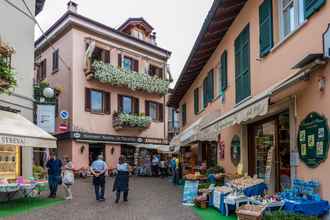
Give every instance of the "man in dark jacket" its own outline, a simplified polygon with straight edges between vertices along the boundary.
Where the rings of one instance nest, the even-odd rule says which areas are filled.
[[[117,175],[114,183],[113,190],[114,191],[116,191],[116,201],[114,202],[118,203],[120,199],[120,195],[122,191],[123,193],[124,201],[127,202],[128,200],[128,193],[129,173],[129,168],[127,163],[125,163],[125,159],[124,156],[120,156],[118,165],[117,166]]]
[[[49,198],[55,198],[56,196],[58,185],[60,182],[61,184],[61,175],[62,161],[58,159],[56,159],[56,157],[55,153],[51,153],[50,156],[50,158],[47,163],[46,166],[48,170],[48,180],[50,192]]]

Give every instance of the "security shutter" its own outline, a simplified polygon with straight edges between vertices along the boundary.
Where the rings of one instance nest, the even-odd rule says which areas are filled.
[[[240,102],[251,94],[250,83],[250,53],[249,30],[249,26],[248,24],[236,39],[235,42],[235,73],[236,95],[236,103]]]
[[[311,16],[323,6],[326,2],[326,0],[304,0],[304,13],[305,19],[307,19]]]
[[[267,55],[273,46],[273,25],[272,4],[272,0],[264,0],[264,2],[260,5],[259,10],[259,28],[260,32],[259,35],[260,51],[260,57],[263,57]]]
[[[220,72],[221,78],[220,76],[221,80],[221,88],[220,92],[226,90],[228,85],[227,66],[227,51],[224,51],[222,55],[221,56],[221,60],[220,64],[221,64]]]
[[[197,115],[199,112],[199,88],[196,88],[194,91],[194,113]]]

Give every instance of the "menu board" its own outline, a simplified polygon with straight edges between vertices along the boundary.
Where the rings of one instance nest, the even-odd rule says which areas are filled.
[[[298,140],[298,147],[300,158],[307,166],[314,168],[318,166],[321,162],[327,160],[328,148],[329,129],[328,126],[327,119],[319,114],[314,112],[312,112],[302,121],[299,127]]]
[[[199,181],[187,181],[186,179],[183,192],[183,196],[182,203],[185,205],[194,205],[194,199],[197,197],[198,193],[198,189]]]
[[[19,162],[18,164],[19,156],[19,147],[15,146],[7,145],[0,145],[0,178],[10,179],[14,179],[18,176],[19,168]]]

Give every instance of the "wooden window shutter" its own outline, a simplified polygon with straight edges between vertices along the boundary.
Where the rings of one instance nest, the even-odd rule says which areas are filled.
[[[194,91],[194,113],[197,115],[199,112],[199,90],[197,87]]]
[[[236,39],[235,42],[235,75],[236,97],[236,103],[240,102],[251,94],[250,81],[250,53],[249,26],[248,24]]]
[[[158,106],[158,120],[161,122],[165,121],[164,120],[164,105],[159,103]]]
[[[118,113],[121,113],[123,110],[123,96],[122,95],[118,95],[118,104],[117,102],[118,108]]]
[[[110,51],[106,50],[104,52],[104,63],[110,63]]]
[[[205,109],[208,103],[208,98],[207,98],[208,96],[208,92],[207,94],[208,88],[207,90],[208,86],[208,77],[206,77],[203,82],[203,106]]]
[[[91,112],[91,90],[89,88],[85,88],[85,111],[87,112]]]
[[[135,114],[139,114],[139,99],[134,97],[132,97],[132,100],[133,104],[132,102],[133,110],[134,115]]]
[[[150,116],[150,102],[146,100],[145,103],[145,112],[146,116]]]
[[[44,59],[42,62],[41,69],[42,67],[41,76],[41,80],[44,80],[47,76],[47,59]]]
[[[310,17],[322,7],[326,2],[326,0],[304,0],[304,15],[305,19],[308,19]]]
[[[181,107],[181,111],[182,123],[183,127],[186,123],[186,104],[183,104]]]
[[[104,101],[104,113],[107,114],[111,114],[111,94],[109,92],[105,92],[103,93]]]
[[[260,57],[264,57],[265,56],[269,53],[273,46],[273,16],[272,9],[273,11],[272,4],[272,0],[264,0],[264,2],[260,5],[259,10],[259,32],[260,30],[259,36],[260,56]]]
[[[132,59],[133,71],[138,72],[139,72],[139,64],[138,60],[134,59]]]
[[[122,66],[122,55],[120,54],[118,54],[118,67],[121,68]]]
[[[228,78],[227,55],[227,51],[225,50],[221,56],[221,67],[220,71],[221,81],[221,91],[225,91],[227,89],[228,85]]]

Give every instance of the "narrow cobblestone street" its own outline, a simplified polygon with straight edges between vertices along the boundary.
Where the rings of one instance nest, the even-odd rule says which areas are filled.
[[[137,177],[130,179],[130,188],[129,201],[126,203],[121,202],[118,204],[114,204],[114,195],[112,189],[113,178],[107,179],[106,198],[106,202],[96,202],[94,196],[92,185],[90,179],[76,181],[73,189],[74,199],[71,201],[67,201],[62,204],[48,208],[35,210],[21,215],[5,218],[7,220],[94,220],[103,219],[120,220],[199,220],[193,212],[191,208],[182,206],[180,202],[181,195],[181,191],[178,187],[174,187],[167,179],[153,178],[143,178]],[[59,197],[63,197],[63,189],[61,188]]]

